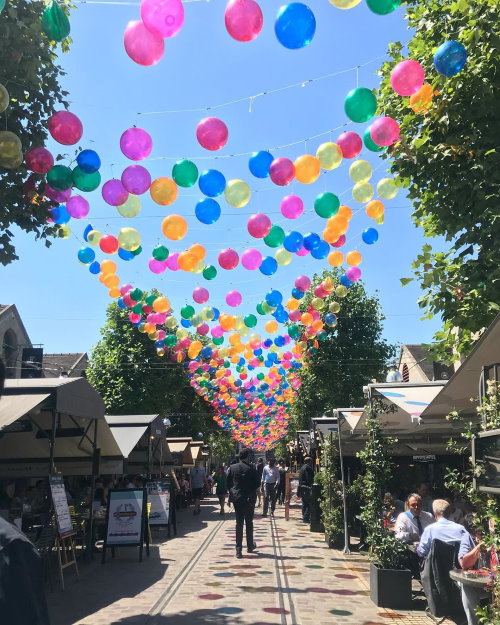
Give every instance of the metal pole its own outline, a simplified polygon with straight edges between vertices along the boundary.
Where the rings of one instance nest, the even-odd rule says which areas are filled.
[[[345,485],[345,481],[344,468],[342,448],[341,425],[341,418],[338,414],[338,429],[339,451],[341,473],[342,487],[343,508],[344,524],[344,531],[345,543],[343,553],[347,555],[351,554],[349,547],[349,533],[348,529],[347,506],[347,501]]]
[[[92,472],[91,481],[90,506],[89,513],[89,524],[87,544],[88,552],[86,549],[86,560],[93,560],[94,538],[94,501],[96,477],[94,474],[95,452],[96,452],[98,423],[96,418],[94,421],[94,439],[92,444],[93,450]]]
[[[57,418],[57,414],[55,408],[52,411],[52,428],[50,440],[50,450],[49,471],[49,475],[53,475],[55,467],[54,465],[55,443],[56,434]]]

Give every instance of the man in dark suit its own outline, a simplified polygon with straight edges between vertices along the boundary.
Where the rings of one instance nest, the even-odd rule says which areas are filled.
[[[300,470],[299,479],[299,488],[300,496],[302,499],[302,517],[303,521],[309,523],[310,521],[310,511],[312,487],[314,476],[312,466],[312,458],[308,456],[304,458],[304,463]]]
[[[242,555],[243,531],[243,524],[245,523],[246,528],[247,550],[248,554],[254,552],[256,548],[253,537],[253,519],[256,500],[256,493],[257,489],[260,485],[256,469],[250,463],[250,455],[251,451],[248,449],[243,449],[240,453],[240,461],[230,466],[227,476],[227,485],[230,490],[231,496],[235,511],[236,517],[236,557],[241,559]]]

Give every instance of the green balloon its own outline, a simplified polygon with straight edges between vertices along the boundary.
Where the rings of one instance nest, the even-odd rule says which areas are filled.
[[[142,247],[140,245],[139,247],[131,252],[134,256],[138,256],[142,251]]]
[[[172,172],[172,178],[179,186],[188,188],[193,186],[196,182],[198,178],[198,167],[191,161],[185,159],[176,162],[173,167]]]
[[[264,311],[262,303],[258,303],[256,306],[256,308],[257,312],[261,315],[263,315],[268,314]]]
[[[73,181],[71,169],[65,166],[61,165],[56,165],[51,168],[47,174],[47,181],[49,185],[55,189],[60,190],[67,190],[73,185]]]
[[[370,10],[376,14],[381,15],[386,15],[396,10],[401,4],[401,0],[365,0]]]
[[[256,377],[258,378],[256,379],[263,380],[265,376],[264,375],[263,373],[258,373]]]
[[[382,152],[386,150],[386,147],[377,145],[372,139],[370,134],[370,130],[371,126],[364,131],[363,138],[364,144],[367,149],[373,152]]]
[[[41,18],[41,26],[43,31],[51,41],[55,41],[59,42],[67,38],[70,33],[70,24],[67,16],[64,10],[57,2],[53,1],[44,11]]]
[[[217,269],[212,265],[207,265],[203,270],[203,277],[207,280],[213,280],[217,275]]]
[[[86,173],[77,166],[73,169],[72,174],[73,183],[75,187],[82,191],[86,192],[90,192],[98,188],[101,182],[101,175],[98,171],[91,173]]]
[[[129,294],[130,297],[133,301],[138,302],[142,300],[143,295],[143,291],[138,288],[134,288]]]
[[[223,344],[224,340],[224,337],[219,337],[221,338],[213,338],[212,341],[215,345],[219,346],[219,345]]]
[[[164,340],[165,344],[170,347],[172,347],[177,344],[177,337],[173,334],[167,334]]]
[[[265,244],[270,247],[273,248],[279,247],[283,242],[285,237],[285,233],[283,229],[279,226],[273,225],[267,236],[263,239]]]
[[[291,338],[297,338],[300,336],[301,332],[300,327],[296,325],[292,325],[288,327],[288,333]]]
[[[316,197],[314,204],[314,208],[316,213],[321,217],[325,218],[329,218],[333,216],[338,212],[340,205],[340,201],[338,197],[334,194],[330,192],[324,192]]]
[[[250,314],[246,316],[245,315],[244,322],[245,326],[249,328],[251,328],[255,327],[257,323],[257,319],[255,315],[251,314]]]
[[[145,299],[145,301],[148,306],[152,306],[157,296],[152,294],[150,295],[148,295]]]
[[[167,259],[169,255],[169,249],[162,245],[157,245],[153,250],[152,255],[154,259],[159,261],[163,261]]]
[[[371,90],[367,88],[362,87],[351,90],[346,97],[344,103],[344,107],[347,117],[354,122],[361,123],[370,120],[375,114],[377,107],[377,101],[375,96]]]
[[[180,312],[183,319],[190,319],[195,313],[195,312],[194,308],[190,305],[185,305],[187,306],[182,307]]]
[[[265,301],[263,302],[262,303],[262,309],[264,312],[264,314],[271,314],[276,311],[276,307],[270,305]]]
[[[135,313],[138,314],[142,314],[143,310],[142,307],[142,303],[138,303],[133,306],[131,310]]]
[[[317,335],[317,339],[320,341],[326,341],[328,338],[328,333],[325,331],[320,331]]]
[[[6,0],[0,0],[0,13],[1,13],[5,6],[6,2]]]

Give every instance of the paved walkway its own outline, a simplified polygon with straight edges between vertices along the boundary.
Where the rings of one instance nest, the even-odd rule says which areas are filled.
[[[419,611],[398,613],[374,606],[369,598],[368,581],[368,564],[365,556],[354,554],[346,559],[340,552],[328,549],[321,534],[311,534],[299,520],[298,511],[292,510],[290,521],[284,521],[284,508],[278,508],[275,517],[263,518],[256,514],[255,531],[258,553],[246,555],[240,561],[234,557],[234,514],[219,517],[214,499],[203,501],[201,514],[193,518],[191,509],[180,512],[178,536],[166,541],[162,532],[153,532],[153,544],[150,557],[139,563],[136,548],[121,548],[115,559],[110,559],[102,566],[99,558],[89,565],[82,565],[80,581],[75,581],[73,572],[66,573],[66,591],[49,593],[49,602],[53,625],[330,625],[334,623],[341,625],[430,625],[420,601]]]

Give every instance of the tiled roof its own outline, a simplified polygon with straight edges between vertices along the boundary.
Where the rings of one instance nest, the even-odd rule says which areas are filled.
[[[431,381],[434,379],[434,368],[432,360],[428,359],[429,354],[429,350],[425,349],[421,344],[405,344],[404,347],[406,347],[426,377]]]

